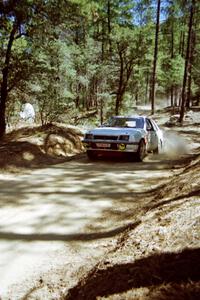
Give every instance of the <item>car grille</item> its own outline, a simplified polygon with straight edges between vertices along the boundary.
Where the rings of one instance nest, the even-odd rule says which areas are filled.
[[[98,147],[96,143],[91,143],[91,148],[96,149],[108,149],[106,150],[110,149],[114,150],[118,150],[118,144],[114,143],[112,143],[111,142],[110,147],[104,147],[102,143],[102,146]]]
[[[103,135],[94,135],[93,139],[94,138],[96,140],[118,140],[118,136],[111,136],[105,135],[107,136]]]

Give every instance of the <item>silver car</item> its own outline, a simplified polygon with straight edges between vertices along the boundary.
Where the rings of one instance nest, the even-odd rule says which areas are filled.
[[[148,117],[144,116],[115,116],[110,119],[108,123],[100,127],[87,131],[84,137],[83,142],[86,148],[86,151],[89,158],[92,159],[109,154],[121,153],[128,154],[130,158],[136,159],[138,161],[142,161],[148,152],[158,153],[163,146],[163,134],[158,126],[155,121]]]

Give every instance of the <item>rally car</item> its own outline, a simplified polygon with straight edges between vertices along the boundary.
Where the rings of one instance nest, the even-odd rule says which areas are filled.
[[[94,129],[92,129],[86,132],[83,141],[84,145],[86,148],[86,152],[89,158],[92,159],[108,154],[122,153],[128,155],[134,159],[142,161],[148,152],[159,153],[163,146],[163,135],[162,131],[158,126],[155,121],[148,117],[144,116],[114,116],[110,118],[108,123]]]

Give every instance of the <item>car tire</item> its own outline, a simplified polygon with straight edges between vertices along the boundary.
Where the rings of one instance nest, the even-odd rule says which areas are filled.
[[[157,154],[161,153],[162,147],[162,143],[161,139],[158,143],[158,144],[157,148],[153,150],[153,154]]]
[[[159,147],[157,145],[157,148],[153,150],[153,154],[159,154]]]
[[[87,153],[87,157],[91,160],[95,160],[97,157],[96,153],[92,152],[94,151],[89,151],[88,149]]]
[[[136,157],[137,161],[142,162],[144,158],[146,155],[146,145],[144,141],[145,140],[141,140],[139,144]]]

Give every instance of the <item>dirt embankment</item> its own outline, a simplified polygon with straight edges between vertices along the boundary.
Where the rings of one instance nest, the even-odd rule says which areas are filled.
[[[62,162],[74,155],[76,155],[84,151],[81,141],[82,133],[78,129],[52,124],[47,124],[49,125],[30,127],[26,127],[14,130],[6,135],[3,142],[0,145],[0,169],[15,172],[23,168],[43,167],[44,166]]]
[[[129,228],[118,238],[115,249],[109,252],[95,268],[88,273],[85,277],[81,279],[77,286],[70,290],[65,299],[70,300],[74,299],[79,300],[108,299],[117,300],[121,299],[125,300],[164,299],[200,299],[200,250],[199,246],[200,234],[200,175],[200,155],[196,155],[185,168],[168,183],[164,185],[156,191],[152,199],[143,210],[143,214],[136,228]]]

